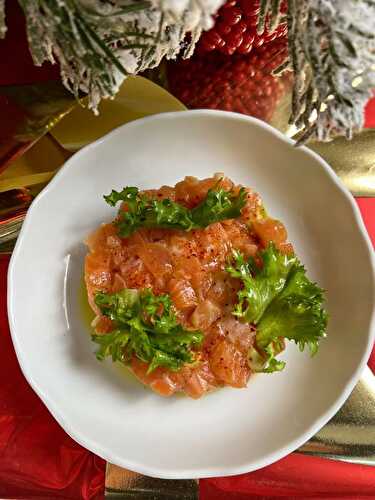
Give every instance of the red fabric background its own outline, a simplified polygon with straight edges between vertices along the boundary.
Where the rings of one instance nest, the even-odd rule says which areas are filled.
[[[2,360],[0,367],[0,497],[20,499],[98,499],[103,497],[105,462],[76,443],[64,432],[26,382],[20,370],[11,341],[7,322],[6,299],[6,273],[8,265],[8,257],[0,257],[0,341]],[[297,499],[305,498],[326,499],[343,499],[362,500],[375,498],[375,468],[344,463],[293,454],[270,466],[255,472],[228,478],[205,479],[200,481],[200,500]],[[6,2],[9,33],[5,41],[0,41],[0,85],[22,84],[59,78],[57,68],[47,65],[36,69],[32,64],[23,32],[24,22],[15,0]],[[357,200],[372,240],[375,245],[375,199],[362,198]],[[368,104],[366,115],[367,126],[375,128],[375,99]],[[368,364],[375,370],[375,349]]]
[[[27,40],[25,34],[25,19],[17,1],[15,0],[9,0],[5,2],[6,4],[6,21],[8,29],[5,39],[0,41],[0,85],[26,84],[46,81],[59,78],[59,71],[57,65],[45,64],[41,67],[34,66],[28,49]]]
[[[0,365],[0,498],[24,498],[29,499],[40,498],[89,499],[103,497],[105,463],[102,459],[87,451],[70,438],[57,423],[27,383],[20,370],[8,329],[6,302],[6,276],[9,259],[1,256],[0,261],[0,340],[2,361]]]

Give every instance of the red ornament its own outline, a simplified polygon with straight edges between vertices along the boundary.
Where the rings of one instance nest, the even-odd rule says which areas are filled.
[[[271,72],[283,63],[287,54],[287,42],[285,38],[275,41],[263,47],[257,49],[247,56],[237,54],[229,58],[217,52],[206,54],[198,54],[187,60],[182,60],[175,63],[169,63],[167,70],[168,89],[190,109],[206,108],[233,111],[257,117],[266,121],[270,120],[284,88],[284,80],[273,76]]]
[[[197,49],[198,53],[204,53],[217,50],[227,55],[231,55],[236,52],[240,54],[248,54],[251,50],[285,35],[287,31],[287,25],[284,21],[271,33],[269,27],[269,20],[267,19],[265,24],[265,28],[262,34],[257,33],[258,16],[260,8],[259,4],[259,0],[228,0],[215,16],[215,24],[212,29],[204,33],[199,41]],[[284,1],[281,8],[282,13],[286,8],[286,4]]]

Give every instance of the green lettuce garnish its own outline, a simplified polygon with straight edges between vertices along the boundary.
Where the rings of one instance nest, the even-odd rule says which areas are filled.
[[[240,216],[242,208],[245,206],[246,200],[246,192],[245,188],[241,188],[236,196],[232,191],[227,191],[223,189],[212,189],[208,190],[206,197],[200,204],[190,211],[191,218],[196,228],[203,228],[208,226],[213,223],[223,220],[236,218]]]
[[[149,364],[148,374],[160,365],[174,371],[178,370],[186,363],[194,363],[197,354],[191,349],[201,344],[203,340],[203,334],[199,331],[187,331],[178,322],[168,295],[155,296],[150,289],[137,290],[125,289],[117,293],[109,294],[100,292],[95,295],[95,302],[103,314],[111,319],[114,324],[114,330],[106,334],[93,335],[92,340],[100,345],[95,355],[99,361],[109,356],[115,361],[129,363],[133,356]]]
[[[120,236],[127,237],[140,228],[156,228],[177,229],[187,231],[206,227],[211,224],[219,221],[239,217],[246,201],[246,190],[242,187],[238,194],[222,189],[209,189],[206,198],[197,206],[191,210],[169,199],[160,200],[149,198],[146,194],[140,193],[137,187],[126,187],[120,192],[114,190],[108,195],[104,196],[105,201],[113,207],[120,201],[126,203],[127,211],[121,211],[116,222]]]
[[[232,313],[244,321],[255,324],[257,328],[255,345],[249,352],[250,363],[255,371],[269,372],[280,371],[285,367],[285,363],[275,358],[284,349],[283,342],[284,338],[294,341],[299,347],[302,352],[307,345],[312,355],[317,352],[320,339],[326,335],[327,319],[327,314],[322,306],[324,298],[322,289],[308,279],[304,268],[295,255],[287,256],[278,251],[272,243],[261,253],[262,267],[257,266],[252,258],[247,263],[240,253],[235,252],[232,265],[228,266],[227,271],[233,277],[238,278],[243,282],[243,287],[238,293],[239,302]]]
[[[268,248],[261,253],[261,256],[263,264],[262,269],[258,267],[253,259],[245,260],[240,252],[236,251],[233,252],[233,265],[227,267],[227,271],[232,277],[239,278],[242,282],[244,286],[238,293],[239,301],[234,311],[235,315],[247,322],[257,324],[274,297],[283,290],[290,271],[297,261],[297,259],[294,255],[290,256],[282,254],[271,244]]]

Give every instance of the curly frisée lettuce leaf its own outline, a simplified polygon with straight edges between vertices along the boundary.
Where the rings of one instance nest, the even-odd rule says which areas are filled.
[[[155,296],[150,289],[137,290],[125,289],[117,293],[109,294],[100,292],[95,295],[95,302],[103,314],[111,319],[115,328],[109,333],[92,336],[92,340],[99,345],[96,355],[98,361],[110,356],[113,361],[120,361],[128,364],[133,356],[149,364],[148,373],[160,366],[176,371],[180,369],[185,363],[193,363],[196,359],[196,354],[193,348],[200,345],[203,340],[203,334],[199,331],[187,331],[178,323],[168,295]]]
[[[282,370],[286,364],[275,357],[284,349],[284,339],[294,341],[302,352],[307,346],[313,356],[317,352],[320,339],[326,336],[327,314],[322,306],[324,299],[322,289],[308,279],[304,268],[296,257],[284,255],[271,244],[267,249],[260,253],[262,260],[262,268],[257,267],[253,260],[246,263],[241,254],[235,253],[233,263],[227,270],[232,276],[241,279],[244,287],[238,292],[239,301],[233,313],[244,321],[254,323],[257,328],[255,343],[249,353],[249,363],[254,371],[260,371],[269,373]]]
[[[212,189],[208,190],[206,198],[198,205],[190,211],[192,220],[197,228],[203,228],[208,226],[213,223],[223,220],[236,218],[241,215],[241,211],[246,202],[246,189],[241,187],[237,195],[230,191],[227,191],[223,189]]]
[[[115,223],[118,228],[119,235],[123,237],[128,237],[134,232],[142,227],[149,228],[159,227],[163,228],[178,229],[189,231],[195,226],[190,216],[190,211],[186,208],[168,199],[160,200],[151,199],[146,195],[139,192],[138,188],[134,187],[126,187],[120,193],[114,190],[108,195],[104,197],[105,201],[113,207],[120,201],[125,202],[126,206],[126,211],[121,211],[118,218]]]
[[[286,362],[276,359],[276,356],[284,350],[285,346],[283,339],[277,339],[276,341],[270,342],[263,350],[257,346],[252,346],[248,353],[248,358],[249,364],[251,368],[254,372],[271,373],[277,371],[281,371],[286,367]]]
[[[233,251],[233,264],[227,267],[227,272],[233,277],[238,278],[243,282],[243,287],[238,294],[239,301],[234,311],[234,314],[245,321],[251,323],[258,323],[264,312],[275,296],[283,290],[290,271],[297,261],[297,257],[281,254],[272,244],[260,254],[262,259],[263,264],[262,269],[258,267],[253,258],[246,262],[241,253]]]
[[[209,190],[206,197],[198,206],[191,210],[169,199],[158,200],[149,198],[146,194],[141,194],[137,187],[126,187],[120,192],[114,190],[108,195],[104,196],[105,201],[113,207],[119,202],[125,202],[126,210],[120,212],[119,216],[115,223],[117,225],[120,236],[127,237],[140,228],[156,228],[177,229],[187,231],[194,229],[203,228],[215,222],[240,216],[241,210],[244,206],[246,201],[246,191],[242,187],[237,195],[232,192],[221,189],[213,189]]]
[[[271,339],[276,339],[280,337],[286,338],[295,342],[299,347],[302,352],[307,345],[312,355],[317,352],[320,339],[325,336],[327,321],[327,314],[322,307],[323,297],[323,291],[314,283],[307,278],[305,268],[299,264],[294,266],[289,275],[285,286],[281,293],[273,300],[258,323],[257,344],[260,348],[264,348],[268,346]]]

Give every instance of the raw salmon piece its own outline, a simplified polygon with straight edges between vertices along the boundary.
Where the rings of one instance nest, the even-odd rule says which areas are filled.
[[[119,273],[114,273],[112,283],[111,289],[111,293],[115,293],[119,292],[127,287],[126,285],[126,281],[124,279]]]
[[[200,398],[204,393],[208,391],[209,385],[207,381],[202,377],[198,371],[192,371],[190,377],[186,379],[185,386],[185,390],[186,394],[194,399]]]
[[[216,304],[207,299],[206,299],[197,306],[191,316],[190,320],[192,324],[196,329],[203,330],[207,329],[214,322],[218,319],[221,313],[221,308]]]
[[[176,184],[175,191],[176,201],[185,205],[190,208],[194,207],[194,198],[196,195],[196,191],[200,181],[196,178],[191,176],[187,176],[184,180]]]
[[[250,188],[246,188],[246,203],[241,212],[242,216],[241,219],[248,224],[262,217],[263,207],[262,201],[259,195],[255,191]]]
[[[171,396],[173,394],[178,390],[168,374],[164,373],[163,377],[154,380],[149,383],[149,384],[152,390],[162,396],[167,397]]]
[[[219,271],[213,274],[213,283],[209,290],[207,294],[207,298],[212,301],[218,305],[222,308],[226,307],[231,306],[237,301],[237,293],[239,289],[240,285],[238,280],[231,278],[225,271]]]
[[[211,287],[208,292],[208,299],[212,301],[221,307],[225,305],[229,299],[228,294],[227,281],[227,277],[225,272],[219,272],[215,274],[213,279],[213,283]]]
[[[216,327],[220,333],[222,335],[244,353],[246,354],[249,349],[253,343],[256,331],[250,324],[241,322],[231,314],[226,314],[228,315],[222,317],[216,324]]]
[[[120,267],[120,273],[123,278],[126,282],[127,288],[143,288],[152,286],[154,280],[151,274],[146,269],[141,259],[134,255],[128,258]]]
[[[138,230],[125,239],[125,243],[129,249],[130,250],[132,251],[136,251],[133,247],[145,246],[147,243],[148,237],[147,239],[148,232],[144,230]]]
[[[203,360],[194,366],[185,366],[177,372],[170,373],[170,377],[174,383],[177,391],[184,391],[189,396],[195,399],[200,398],[205,393],[215,388],[219,385],[211,371],[208,362]]]
[[[152,199],[159,199],[161,200],[166,199],[170,199],[171,201],[175,201],[175,188],[168,186],[165,185],[158,189],[153,189],[142,191]]]
[[[273,242],[278,249],[280,245],[285,243],[287,239],[287,232],[285,226],[279,221],[271,218],[268,218],[257,221],[253,221],[252,225],[252,229],[257,236],[260,240],[264,248],[268,246],[270,242]]]
[[[214,178],[210,178],[202,180],[194,183],[190,186],[190,197],[191,203],[195,206],[201,203],[205,198],[209,189],[212,189],[217,184],[217,180]]]
[[[119,269],[122,263],[127,260],[129,254],[126,247],[124,246],[120,246],[122,247],[117,247],[112,250],[111,250],[110,254],[111,258],[112,266],[114,270]]]
[[[117,230],[113,224],[103,224],[87,238],[86,242],[93,257],[94,255],[98,262],[101,260],[106,263],[112,260],[114,265],[117,266],[126,259],[126,249],[123,247],[122,240],[117,234]]]
[[[109,234],[111,235],[107,235],[106,242],[108,249],[112,251],[116,251],[122,247],[122,241],[120,237],[116,234]]]
[[[236,219],[237,220],[222,221],[221,223],[229,241],[232,248],[238,250],[246,257],[254,256],[258,250],[258,246],[255,240],[250,233],[249,228],[246,224]]]
[[[141,246],[137,246],[134,250],[144,264],[147,270],[154,276],[156,284],[160,287],[163,287],[171,274],[173,273],[173,269],[169,250],[166,247],[159,243],[148,243]]]
[[[194,236],[198,243],[198,255],[200,259],[209,269],[214,270],[220,268],[221,264],[226,261],[226,260],[231,248],[230,242],[228,239],[227,234],[220,223],[214,223],[204,229],[195,231]]]
[[[188,207],[192,208],[202,202],[206,196],[208,190],[217,187],[218,189],[222,188],[229,191],[234,184],[222,174],[215,174],[215,177],[199,180],[194,177],[188,176],[182,181],[176,184],[175,188],[176,194],[176,201],[182,203]]]
[[[212,285],[213,279],[211,273],[210,273],[203,269],[202,271],[193,274],[191,278],[191,282],[194,289],[197,295],[199,300],[202,301],[206,298],[208,291]]]
[[[278,246],[279,251],[287,255],[290,255],[294,253],[294,248],[292,244],[290,243],[280,243]]]
[[[221,385],[221,383],[217,381],[211,370],[207,361],[202,361],[197,368],[191,370],[189,375],[185,378],[185,382],[183,387],[187,395],[195,399],[197,399],[204,395],[205,393],[210,391]]]
[[[177,238],[172,237],[171,240],[172,251],[171,255],[173,263],[175,277],[180,277],[190,282],[199,300],[204,300],[207,292],[212,283],[212,278],[205,268],[203,264],[198,257],[198,250],[195,241],[189,243],[186,238],[177,237]],[[190,236],[194,237],[193,234]]]
[[[163,396],[170,396],[177,391],[178,387],[176,383],[174,382],[165,369],[159,367],[149,374],[147,374],[148,364],[141,361],[134,357],[133,357],[131,361],[131,369],[140,381],[146,385],[150,386],[152,390]]]
[[[112,223],[107,224],[103,224],[96,230],[90,234],[86,240],[86,243],[88,247],[90,252],[101,251],[108,246],[108,239],[112,237],[116,240],[119,240],[121,245],[121,241],[117,234],[117,231],[115,227]]]
[[[170,233],[168,230],[161,228],[152,228],[145,230],[147,231],[145,235],[144,234],[145,238],[147,234],[147,240],[152,243],[159,243],[169,248],[169,245]]]
[[[109,318],[105,316],[97,316],[93,321],[92,325],[95,329],[97,334],[104,334],[108,333],[112,331],[114,327],[113,323],[110,318]]]
[[[109,259],[105,255],[95,254],[90,254],[86,257],[85,264],[85,277],[88,288],[94,288],[101,291],[108,291],[111,285],[112,277],[109,265]]]
[[[170,238],[169,246],[171,254],[177,264],[180,258],[197,258],[197,243],[193,237],[192,237],[194,233],[184,233],[177,231],[173,231]]]
[[[194,290],[190,283],[186,280],[174,278],[170,280],[168,285],[171,297],[175,307],[179,310],[185,311],[194,309],[198,303],[196,295]]]
[[[218,380],[225,384],[235,387],[245,387],[250,375],[250,369],[248,365],[246,356],[230,342],[225,340],[221,340],[212,351],[210,359],[210,368]]]

